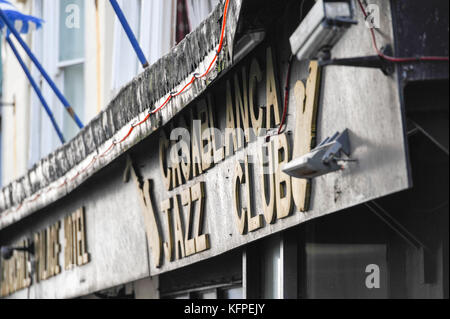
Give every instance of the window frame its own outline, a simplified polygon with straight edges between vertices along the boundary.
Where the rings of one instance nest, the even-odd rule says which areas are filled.
[[[45,22],[42,29],[32,33],[32,50],[36,56],[60,90],[64,93],[64,69],[68,67],[85,64],[86,60],[86,35],[87,31],[84,27],[84,49],[83,58],[59,62],[59,40],[60,32],[59,28],[60,16],[60,1],[48,1],[38,0],[32,2],[32,14],[42,18]],[[60,146],[60,142],[56,134],[50,125],[46,125],[48,120],[48,116],[42,109],[41,103],[35,93],[31,92],[30,97],[31,121],[30,126],[28,164],[30,168],[37,162]],[[45,81],[43,77],[33,64],[31,68],[31,73],[33,77],[37,82],[57,122],[66,136],[66,129],[64,123],[64,117],[66,110]],[[83,89],[83,104],[82,109],[84,115],[86,112],[86,93]],[[83,13],[86,19],[86,7],[85,5]],[[85,87],[85,77],[83,77],[83,84]],[[45,33],[46,30],[55,31]],[[87,21],[84,19],[85,26]]]
[[[83,57],[69,60],[61,61],[59,57],[60,51],[60,22],[61,17],[60,12],[61,6],[61,2],[58,0],[54,10],[55,15],[54,20],[56,28],[55,36],[56,36],[55,40],[56,64],[56,68],[57,70],[55,75],[58,86],[65,96],[66,94],[65,89],[65,70],[70,67],[78,66],[83,65],[83,91],[81,99],[83,102],[81,115],[77,113],[83,123],[85,119],[86,94],[85,89],[86,82],[85,79],[86,50],[86,44],[87,40],[86,33],[87,33],[86,26],[86,6],[83,6],[83,12],[79,13],[83,14],[85,19],[81,19],[85,22],[83,38],[84,44],[84,48]],[[68,132],[65,126],[64,116],[65,108],[61,117],[62,118],[60,126],[65,138],[68,139],[67,134]]]

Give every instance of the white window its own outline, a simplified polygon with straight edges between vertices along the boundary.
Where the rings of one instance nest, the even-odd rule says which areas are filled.
[[[84,0],[59,0],[59,15],[58,13],[59,22],[58,65],[60,80],[63,84],[63,93],[82,122],[84,118],[84,85],[85,29]],[[67,141],[73,138],[79,132],[79,128],[67,112],[63,112],[63,133]]]
[[[164,55],[168,53],[175,44],[177,16],[177,0],[117,0],[127,19],[129,24],[138,40],[143,51],[151,65]],[[135,77],[138,73],[142,72],[142,67],[118,19],[115,17],[114,30],[113,71],[111,89],[114,96],[120,89]],[[219,0],[183,0],[185,3],[189,21],[190,31],[194,30],[209,14],[219,2]]]
[[[2,107],[0,104],[0,188],[2,185],[2,122],[1,107]],[[1,94],[0,97],[1,99]],[[0,75],[1,77],[1,73]]]
[[[45,136],[42,130],[42,122],[48,127],[52,125],[42,110],[41,102],[39,100],[35,92],[31,92],[30,105],[30,134],[29,138],[30,142],[29,147],[28,166],[32,167],[35,163],[39,161],[45,152],[50,152],[53,148],[53,144],[56,144],[56,140],[52,141],[54,137],[57,138],[56,134],[49,131],[51,135],[45,140],[41,137]],[[43,30],[41,29],[32,32],[32,46],[31,48],[36,57],[42,62],[43,53],[42,55],[43,41]],[[33,2],[32,12],[34,16],[43,17],[43,7],[42,0],[37,0]],[[38,84],[41,90],[43,89],[43,79],[36,67],[31,64],[31,74]],[[50,103],[49,96],[43,92],[48,104]],[[52,109],[51,105],[49,104],[50,108]]]
[[[3,87],[2,78],[3,74],[2,63],[2,47],[0,44],[0,188],[2,185],[2,109],[3,105],[2,96],[2,85]],[[1,36],[1,32],[0,34]]]
[[[139,70],[139,61],[120,22],[116,16],[114,26],[114,39],[113,62],[113,80],[112,87],[114,94],[123,86],[130,81],[133,77],[137,75]],[[118,3],[127,19],[128,22],[136,37],[138,38],[140,29],[140,10],[141,0],[127,0],[125,1],[119,0]]]
[[[150,64],[156,62],[160,57],[169,52],[175,43],[175,0],[119,0],[118,2],[126,18]],[[143,70],[135,52],[131,45],[120,22],[116,16],[114,26],[113,72],[112,79],[112,89],[113,95]]]
[[[189,21],[191,31],[195,29],[202,21],[206,19],[209,14],[216,6],[219,2],[219,0],[185,0],[186,2],[187,10]]]
[[[69,102],[81,121],[85,123],[84,108],[85,103],[84,90],[85,30],[85,0],[33,0],[32,15],[43,18],[44,23],[42,28],[32,32],[32,50],[45,69]],[[38,161],[61,145],[58,137],[48,117],[35,93],[31,91],[30,139],[29,152],[29,167],[31,167]],[[62,131],[67,142],[78,133],[79,129],[49,86],[33,64],[31,70],[33,76],[41,88],[43,95],[54,115],[55,119]]]
[[[159,0],[145,1],[142,2],[142,10],[141,27],[140,42],[150,64],[155,63],[159,58],[168,53],[175,44],[176,2],[175,0]]]

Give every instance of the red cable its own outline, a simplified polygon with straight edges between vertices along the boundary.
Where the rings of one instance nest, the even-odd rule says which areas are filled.
[[[294,56],[295,55],[291,55],[289,59],[288,65],[288,69],[286,79],[285,93],[284,102],[284,109],[281,123],[280,124],[278,132],[278,135],[280,135],[286,120],[288,106],[289,98],[289,91],[290,77],[292,64]]]
[[[386,55],[379,50],[377,45],[375,33],[373,28],[370,28],[370,30],[372,38],[373,45],[378,55],[384,59],[391,62],[403,63],[406,62],[429,61],[449,61],[449,57],[437,56],[431,56],[409,57],[394,57]],[[362,11],[365,18],[366,20],[368,16],[368,15],[364,7],[361,2],[361,0],[358,0],[359,7],[360,7]]]
[[[114,141],[111,145],[105,152],[98,156],[94,156],[90,163],[85,168],[80,171],[78,171],[76,175],[67,181],[67,180],[56,188],[58,189],[61,188],[68,184],[68,182],[72,182],[85,172],[100,158],[104,157],[113,149],[119,144],[123,143],[131,135],[135,128],[147,122],[151,115],[155,114],[165,107],[170,101],[174,97],[176,97],[180,95],[190,86],[198,79],[206,77],[208,75],[222,50],[223,46],[225,32],[227,20],[227,16],[229,4],[230,0],[226,0],[224,8],[223,19],[220,38],[218,49],[213,59],[209,65],[205,73],[197,77],[194,75],[190,82],[185,85],[178,93],[170,94],[162,105],[149,113],[145,118],[145,119],[135,125],[132,125],[130,129],[126,135],[117,143]],[[55,188],[51,187],[46,189],[46,191],[39,193],[32,199],[24,200],[16,209],[12,209],[5,213],[4,216],[14,213],[18,211],[22,208],[24,204],[34,202],[44,194],[49,192]]]
[[[377,45],[375,33],[373,28],[370,29],[371,32],[373,45],[378,55],[384,59],[393,62],[401,63],[404,62],[427,61],[448,61],[449,57],[430,56],[414,57],[407,57],[403,58],[393,57],[386,55],[379,50]],[[279,127],[278,134],[281,134],[284,125],[286,120],[287,112],[289,97],[289,85],[291,69],[291,65],[293,56],[290,57],[286,81],[285,95],[284,104],[284,110],[282,120]],[[359,5],[364,15],[365,19],[367,19],[368,15],[360,0],[358,0]]]

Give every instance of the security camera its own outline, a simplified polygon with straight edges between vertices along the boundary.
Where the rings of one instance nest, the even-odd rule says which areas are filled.
[[[353,0],[318,0],[310,11],[302,21],[297,29],[290,38],[292,53],[297,56],[297,60],[311,60],[318,59],[321,52],[328,52],[342,36],[346,32],[350,26],[358,23],[354,19],[354,9]]]
[[[347,129],[342,133],[338,132],[331,137],[326,138],[324,141],[309,153],[293,160],[285,165],[282,170],[286,174],[295,178],[309,179],[317,177],[342,169],[338,162],[342,159],[341,152],[350,157],[350,145],[348,131]],[[354,160],[346,160],[350,162]]]
[[[241,60],[255,48],[265,40],[266,32],[262,29],[258,30],[254,30],[249,32],[245,34],[239,39],[237,41],[235,45],[234,52],[233,63],[237,63]]]

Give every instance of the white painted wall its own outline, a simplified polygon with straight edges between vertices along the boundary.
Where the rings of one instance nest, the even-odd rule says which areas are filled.
[[[4,91],[3,102],[16,101],[16,109],[4,108],[3,113],[2,173],[3,186],[26,173],[35,163],[61,145],[48,117],[9,48],[6,47],[3,39]],[[84,0],[85,11],[84,97],[83,122],[87,123],[95,117],[101,108],[105,108],[121,87],[143,70],[114,13],[109,1],[98,0],[99,40],[96,33],[96,0]],[[120,0],[119,2],[135,33],[150,64],[155,62],[175,45],[176,0]],[[64,77],[62,69],[58,67],[58,28],[59,0],[30,0],[20,1],[11,1],[24,13],[39,16],[45,19],[43,28],[25,37],[27,43],[63,93]],[[20,51],[36,80],[41,87],[44,96],[53,112],[57,122],[62,129],[65,110],[62,105],[43,78],[22,51]],[[194,27],[198,25],[216,5],[219,0],[188,0],[188,14]],[[97,79],[97,70],[100,70],[100,80]],[[98,61],[97,50],[100,50],[100,61]]]
[[[30,86],[20,66],[9,47],[6,47],[6,43],[3,39],[2,44],[3,58],[3,101],[16,103],[15,108],[7,107],[2,110],[2,145],[3,149],[1,153],[2,159],[2,171],[3,185],[19,176],[24,175],[28,169],[27,157],[28,159],[28,147],[29,141],[28,136],[30,116],[29,105]],[[29,13],[31,10],[30,2],[22,4],[14,0],[12,1],[22,12]],[[25,54],[18,43],[14,41],[21,55],[25,58]],[[23,39],[30,44],[30,36]],[[29,59],[24,59],[27,65],[31,65]]]

